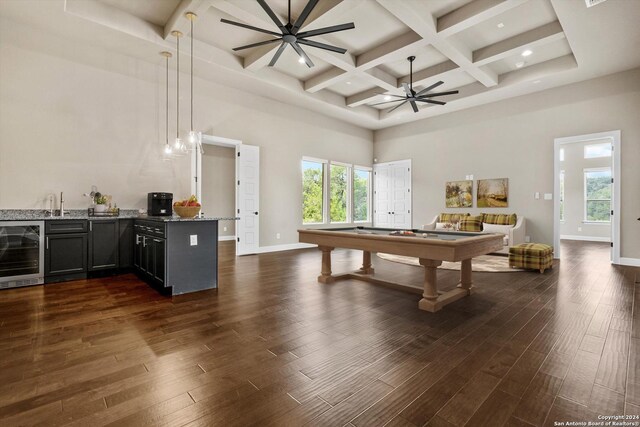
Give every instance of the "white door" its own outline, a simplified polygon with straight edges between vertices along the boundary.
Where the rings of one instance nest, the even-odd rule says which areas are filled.
[[[392,217],[391,214],[391,197],[389,173],[390,169],[388,165],[382,164],[374,164],[373,168],[374,174],[374,227],[391,227],[392,223],[391,222]]]
[[[412,228],[411,211],[411,160],[403,160],[394,162],[374,164],[374,227],[380,227],[407,229]]]
[[[392,224],[393,228],[409,229],[412,228],[411,213],[411,160],[391,164],[390,169],[390,173],[393,191],[392,200],[393,198],[392,211]]]
[[[237,182],[238,188],[236,201],[237,213],[239,219],[237,223],[237,231],[236,235],[237,245],[236,251],[237,255],[243,255],[257,253],[259,248],[259,148],[260,147],[242,144],[238,146],[237,169],[236,167],[238,179]]]

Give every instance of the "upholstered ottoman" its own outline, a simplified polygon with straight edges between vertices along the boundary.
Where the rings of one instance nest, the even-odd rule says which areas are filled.
[[[548,268],[552,268],[553,262],[553,247],[545,244],[537,243],[524,243],[509,248],[509,267],[532,269],[538,269],[542,273]]]

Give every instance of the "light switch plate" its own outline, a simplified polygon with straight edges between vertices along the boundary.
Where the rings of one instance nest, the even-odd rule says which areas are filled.
[[[190,235],[190,245],[192,246],[196,246],[198,245],[198,241],[197,237],[199,237],[196,235]]]
[[[534,198],[536,199],[540,199],[540,194],[539,192],[535,192],[534,194]]]
[[[544,193],[544,200],[552,200],[552,193]]]

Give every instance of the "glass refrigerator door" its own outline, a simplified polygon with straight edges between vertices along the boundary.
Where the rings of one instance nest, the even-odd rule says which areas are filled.
[[[0,279],[17,277],[21,276],[42,274],[41,267],[41,245],[43,230],[41,225],[8,225],[5,223],[0,225]]]

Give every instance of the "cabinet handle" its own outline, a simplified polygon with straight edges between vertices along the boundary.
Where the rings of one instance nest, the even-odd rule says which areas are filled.
[[[143,247],[146,247],[146,236],[143,236]]]
[[[89,222],[90,226],[90,231],[92,231],[92,221]]]
[[[137,233],[136,235],[136,245],[139,245],[140,243],[140,237]]]
[[[46,248],[48,251],[49,247],[49,238],[47,235],[46,240]]]
[[[154,242],[160,243],[163,241],[156,239],[154,239]]]

